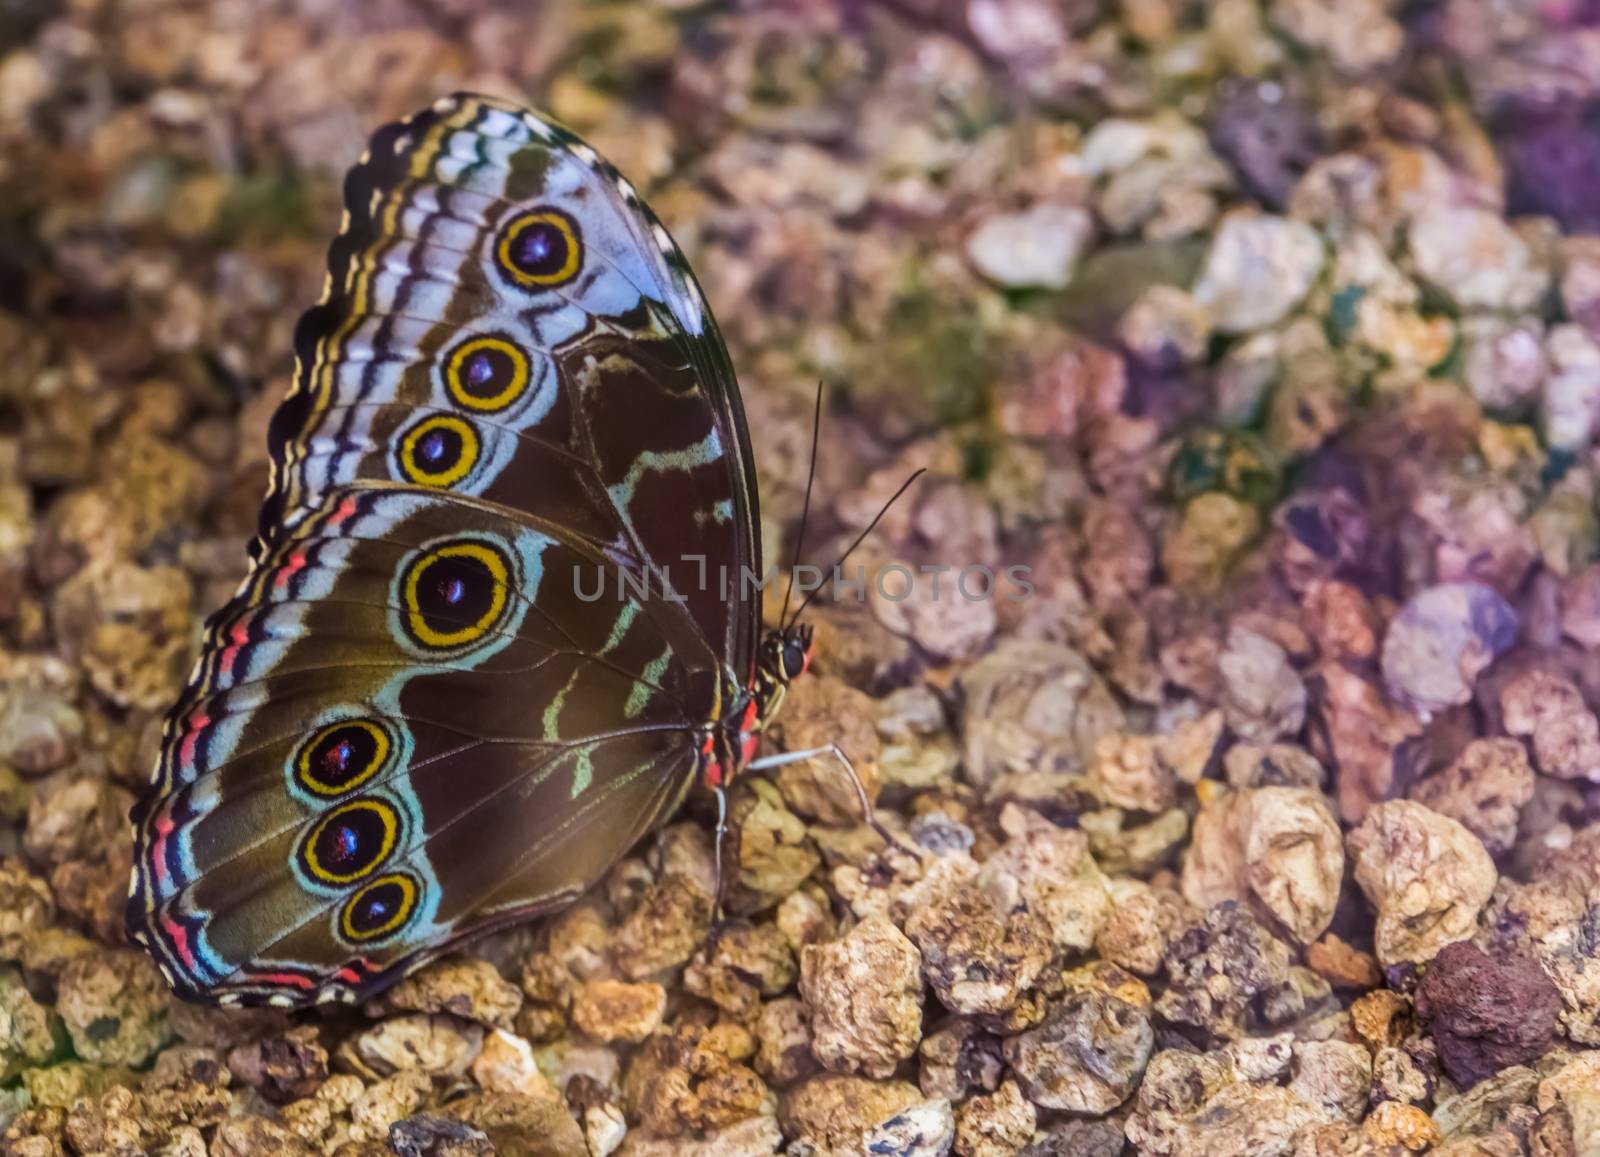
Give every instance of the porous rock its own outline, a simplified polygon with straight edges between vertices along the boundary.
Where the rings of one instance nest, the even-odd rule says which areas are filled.
[[[382,1005],[387,1008],[428,1013],[444,1013],[496,1027],[509,1027],[523,1001],[523,994],[487,960],[468,958],[453,958],[438,962],[404,979],[382,997]]]
[[[1084,951],[1090,948],[1109,914],[1111,905],[1107,880],[1090,854],[1088,838],[1082,832],[1064,829],[1019,810],[1002,814],[1002,827],[1012,836],[983,863],[978,879],[979,886],[992,897],[1018,893],[1025,908],[1041,917],[1048,926],[1052,941],[1061,951]]]
[[[1192,842],[1185,851],[1182,876],[1184,897],[1202,910],[1229,899],[1249,904],[1256,912],[1279,923],[1302,944],[1313,942],[1331,923],[1343,878],[1345,859],[1342,833],[1329,805],[1319,790],[1295,787],[1264,787],[1225,793],[1204,806],[1194,821]]]
[[[1560,778],[1600,781],[1600,720],[1588,709],[1582,694],[1572,680],[1556,672],[1538,668],[1516,674],[1500,690],[1500,707],[1506,729],[1511,735],[1529,737],[1539,771]]]
[[[647,1038],[662,1022],[666,1007],[666,991],[658,984],[646,982],[636,983],[598,979],[581,984],[573,994],[572,1015],[574,1024],[588,1034],[604,1042],[625,1041],[637,1044]]]
[[[1096,1115],[1107,1114],[1127,1099],[1137,1085],[1153,1049],[1154,1035],[1147,1013],[1136,1005],[1103,992],[1074,990],[1052,1006],[1041,1024],[1005,1041],[1004,1053],[1029,1100],[1040,1107]]]
[[[1037,1116],[1033,1104],[1023,1095],[1016,1081],[1006,1081],[995,1093],[974,1096],[956,1108],[956,1132],[952,1150],[956,1157],[1012,1157],[1033,1137]]]
[[[1062,645],[1010,640],[964,670],[958,685],[965,699],[962,716],[963,772],[970,782],[984,787],[1008,772],[1046,770],[1075,771],[1088,767],[1100,736],[1119,730],[1124,716],[1107,687],[1081,654]]]
[[[1210,908],[1202,921],[1187,930],[1170,945],[1164,961],[1170,984],[1156,1002],[1156,1011],[1162,1019],[1215,1039],[1230,1040],[1244,1035],[1259,1022],[1263,1010],[1290,985],[1290,950],[1257,922],[1243,907],[1229,901]]]
[[[865,1139],[870,1132],[925,1100],[913,1085],[900,1081],[873,1081],[865,1078],[827,1074],[812,1078],[786,1093],[780,1102],[779,1119],[790,1142],[807,1142],[821,1153],[867,1157]]]
[[[924,976],[943,1005],[952,1012],[1007,1017],[1032,990],[1055,954],[1048,925],[1041,916],[1000,902],[976,884],[978,869],[971,861],[951,857],[936,862],[924,884],[939,884],[914,906],[903,927],[922,954]]]
[[[1555,1036],[1562,1001],[1558,990],[1534,959],[1519,955],[1492,956],[1470,942],[1461,941],[1443,947],[1424,972],[1416,1000],[1417,1013],[1430,1028],[1446,1071],[1461,1087],[1469,1087],[1507,1067],[1530,1062],[1543,1055]]]
[[[139,1065],[149,1059],[171,1034],[166,1015],[169,993],[164,980],[147,954],[132,950],[108,950],[76,958],[64,968],[59,985],[57,1008],[80,1058],[106,1064]]]
[[[888,918],[869,917],[840,940],[806,946],[802,951],[800,989],[810,1011],[811,1048],[818,1061],[832,1073],[858,1072],[876,1078],[891,1077],[900,1062],[914,1055],[921,1035],[923,984],[921,974],[922,958],[916,947]]]
[[[1493,856],[1509,851],[1515,842],[1521,809],[1534,797],[1535,777],[1523,744],[1514,739],[1485,738],[1472,740],[1446,769],[1419,782],[1410,792],[1411,798],[1444,816],[1456,820],[1478,837]]]
[[[1481,583],[1460,582],[1434,585],[1411,597],[1392,621],[1384,637],[1381,664],[1387,685],[1396,698],[1426,714],[1437,713],[1470,701],[1478,676],[1516,640],[1519,618],[1499,592]]]
[[[1348,837],[1348,845],[1355,858],[1355,880],[1378,910],[1375,944],[1378,959],[1386,966],[1402,962],[1421,963],[1431,959],[1447,944],[1470,936],[1498,878],[1494,863],[1478,838],[1456,821],[1412,801],[1398,800],[1377,805]]]
[[[1271,326],[1286,317],[1305,297],[1321,272],[1325,257],[1322,238],[1308,225],[1240,208],[1224,216],[1217,227],[1203,271],[1194,288],[1194,298],[1209,310],[1217,330],[1224,333],[1243,333]]]
[[[1325,1122],[1324,1111],[1305,1102],[1289,1089],[1273,1084],[1242,1080],[1226,1054],[1200,1054],[1169,1049],[1153,1056],[1126,1124],[1126,1136],[1138,1152],[1156,1157],[1238,1157],[1243,1154],[1290,1157],[1295,1136],[1304,1127]]]

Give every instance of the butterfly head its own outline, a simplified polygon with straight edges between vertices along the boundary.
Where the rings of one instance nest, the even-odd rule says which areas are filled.
[[[758,656],[755,679],[750,691],[746,722],[742,730],[748,739],[746,762],[754,750],[754,738],[778,712],[790,684],[809,669],[814,647],[813,628],[808,624],[791,624],[767,633],[762,641]]]
[[[789,685],[809,668],[813,651],[813,627],[805,624],[796,624],[767,632],[760,644],[753,681],[737,700],[737,710],[726,716],[720,739],[708,734],[702,753],[703,778],[708,787],[717,789],[754,758],[759,735],[779,710]]]
[[[772,681],[786,685],[807,671],[811,662],[814,644],[813,629],[809,624],[793,624],[788,627],[769,632],[763,641],[760,662],[763,673]]]

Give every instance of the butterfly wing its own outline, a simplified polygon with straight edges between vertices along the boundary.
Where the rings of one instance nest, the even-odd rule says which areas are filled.
[[[424,954],[513,917],[553,907],[584,890],[683,793],[694,758],[692,723],[717,693],[715,675],[670,661],[692,626],[673,605],[629,598],[613,620],[586,613],[581,591],[602,559],[495,506],[409,488],[360,484],[332,491],[271,549],[214,626],[228,643],[217,656],[207,688],[171,718],[151,804],[141,814],[133,925],[185,994],[242,1000],[360,997]]]
[[[380,129],[346,183],[346,222],[331,250],[325,296],[297,328],[297,383],[270,427],[273,479],[262,513],[262,544],[328,488],[360,479],[394,480],[492,499],[513,509],[532,511],[644,568],[670,567],[721,663],[740,660],[739,676],[748,677],[758,625],[756,600],[723,597],[721,582],[683,582],[685,572],[737,577],[739,565],[759,565],[756,486],[739,392],[716,325],[681,252],[625,179],[572,134],[534,114],[487,98],[457,95],[405,122]]]
[[[755,602],[685,578],[678,558],[689,545],[709,570],[758,565],[754,484],[738,392],[710,315],[675,246],[617,174],[575,138],[531,114],[479,98],[457,97],[379,134],[347,182],[347,222],[331,251],[328,290],[297,331],[297,383],[271,425],[273,472],[250,577],[208,624],[203,657],[168,722],[154,786],[138,810],[129,924],[184,996],[225,1002],[293,1004],[364,997],[467,935],[570,901],[676,805],[691,783],[701,734],[754,662]],[[680,603],[614,581],[597,601],[583,595],[620,570],[679,592]]]

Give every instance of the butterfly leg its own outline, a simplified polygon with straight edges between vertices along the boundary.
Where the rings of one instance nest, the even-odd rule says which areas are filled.
[[[714,952],[723,927],[723,907],[725,895],[723,857],[727,829],[728,805],[726,789],[719,785],[713,788],[717,804],[717,818],[714,841],[714,862],[715,868],[711,924],[706,947],[708,957]]]
[[[854,789],[862,814],[862,821],[871,828],[891,846],[901,846],[900,841],[877,820],[874,809],[863,784],[852,762],[837,744],[830,744],[805,750],[777,753],[759,758],[746,765],[746,770],[761,771],[813,758],[830,756],[837,760],[845,770]]]

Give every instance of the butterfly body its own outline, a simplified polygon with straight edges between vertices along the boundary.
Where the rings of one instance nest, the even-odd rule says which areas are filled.
[[[755,596],[682,581],[684,572],[760,572],[756,487],[737,385],[710,312],[679,251],[624,179],[572,135],[532,113],[486,98],[459,95],[378,134],[346,183],[346,222],[330,250],[327,290],[296,330],[296,383],[269,426],[272,472],[248,576],[232,600],[207,621],[201,659],[168,719],[153,785],[134,813],[136,845],[127,921],[182,996],[214,1003],[295,1005],[363,999],[466,937],[570,903],[701,783],[717,789],[751,760],[759,733],[810,656],[805,627],[760,636]]]

